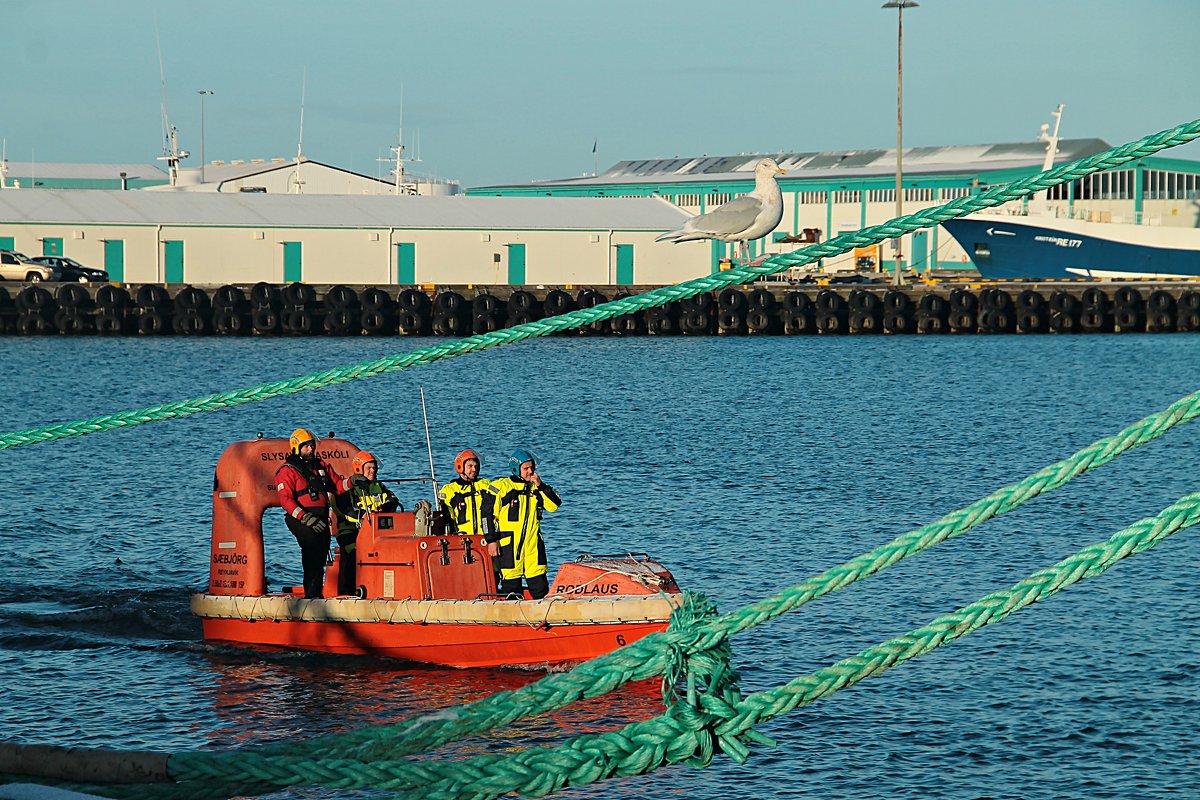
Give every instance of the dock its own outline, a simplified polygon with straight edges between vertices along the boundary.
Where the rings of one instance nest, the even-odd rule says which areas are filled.
[[[0,284],[0,335],[219,336],[424,336],[460,337],[497,331],[642,292],[656,287],[578,287],[314,285],[260,283],[246,286],[31,284]],[[980,283],[816,285],[758,284],[734,287],[591,324],[570,335],[659,336],[682,335],[872,335],[929,334],[1162,333],[1200,331],[1200,283],[1185,281],[1116,283],[1070,282],[1055,283]]]

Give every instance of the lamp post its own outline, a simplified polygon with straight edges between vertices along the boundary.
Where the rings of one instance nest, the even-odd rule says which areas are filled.
[[[214,93],[210,90],[198,90],[197,93],[200,97],[200,133],[201,155],[201,183],[205,183],[205,160],[204,137],[204,102],[206,96],[212,96]]]
[[[890,0],[881,7],[885,9],[896,8],[898,13],[897,81],[897,137],[896,160],[896,218],[903,216],[902,169],[902,75],[903,9],[917,7],[918,3],[913,0]],[[893,285],[902,285],[901,266],[902,259],[901,237],[896,237],[892,239],[894,263]]]

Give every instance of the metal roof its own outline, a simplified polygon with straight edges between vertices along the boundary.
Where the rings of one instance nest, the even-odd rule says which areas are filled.
[[[121,172],[125,172],[127,180],[168,180],[167,172],[155,165],[139,163],[129,164],[32,162],[18,162],[8,161],[8,180],[31,177],[54,179],[106,180],[119,181]]]
[[[21,189],[0,191],[0,224],[88,224],[360,228],[441,228],[543,230],[665,230],[677,227],[691,216],[661,198],[593,198],[429,196],[292,195],[245,193],[169,192],[90,190]]]
[[[895,175],[896,149],[888,149],[817,152],[662,158],[621,161],[599,175],[535,182],[527,184],[506,184],[480,188],[553,187],[707,182],[752,179],[755,164],[767,155],[773,158],[788,172],[781,180],[835,180]],[[906,175],[949,173],[984,173],[990,171],[1035,167],[1040,169],[1045,157],[1045,143],[1032,142],[904,148],[903,168]],[[1055,164],[1061,164],[1111,149],[1102,139],[1063,139],[1059,141]]]

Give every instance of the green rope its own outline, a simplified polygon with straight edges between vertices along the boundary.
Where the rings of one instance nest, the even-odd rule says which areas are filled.
[[[533,797],[607,778],[644,774],[667,764],[689,761],[703,764],[718,751],[742,762],[750,753],[740,740],[756,725],[792,711],[929,652],[1051,596],[1081,580],[1101,575],[1121,559],[1150,549],[1170,535],[1200,522],[1200,493],[1189,494],[1153,517],[1148,517],[1079,552],[1016,583],[916,629],[775,688],[751,695],[732,704],[717,696],[701,695],[695,705],[677,703],[661,716],[608,733],[571,738],[557,747],[530,749],[515,755],[486,755],[459,762],[394,760],[312,759],[250,756],[238,763],[238,774],[279,786],[318,785],[330,788],[376,788],[402,792],[404,797],[438,800],[491,798],[513,792]],[[231,766],[225,759],[204,760],[196,753],[170,768],[185,783],[232,779]]]
[[[304,753],[314,756],[338,755],[365,760],[412,754],[513,723],[532,714],[555,711],[583,699],[601,696],[630,681],[669,675],[682,658],[713,649],[726,637],[761,624],[970,530],[1115,459],[1120,454],[1158,438],[1178,424],[1200,417],[1200,391],[1182,399],[1111,436],[1098,440],[1078,452],[980,500],[765,599],[712,621],[699,621],[686,632],[676,629],[647,637],[585,663],[570,672],[553,674],[520,689],[504,691],[459,707],[389,725],[375,726],[292,744],[257,748],[258,753]],[[185,755],[176,753],[171,762]],[[207,759],[215,755],[201,751]]]
[[[500,346],[581,327],[599,321],[666,304],[829,257],[1013,200],[1055,185],[1118,166],[1200,137],[1199,119],[1110,150],[1024,179],[991,188],[976,196],[960,198],[942,206],[927,209],[790,253],[774,256],[758,265],[748,265],[553,317],[418,350],[286,380],[67,423],[56,424],[0,435],[0,450],[201,413],[335,385]]]

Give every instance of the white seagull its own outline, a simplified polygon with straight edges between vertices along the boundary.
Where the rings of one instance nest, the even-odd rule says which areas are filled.
[[[677,243],[705,239],[714,239],[726,242],[739,242],[743,253],[747,252],[747,242],[762,237],[773,231],[781,222],[783,214],[782,194],[775,175],[786,173],[772,158],[764,158],[757,163],[755,170],[755,189],[750,193],[732,200],[707,213],[689,219],[681,229],[658,236],[655,241],[670,241]]]

